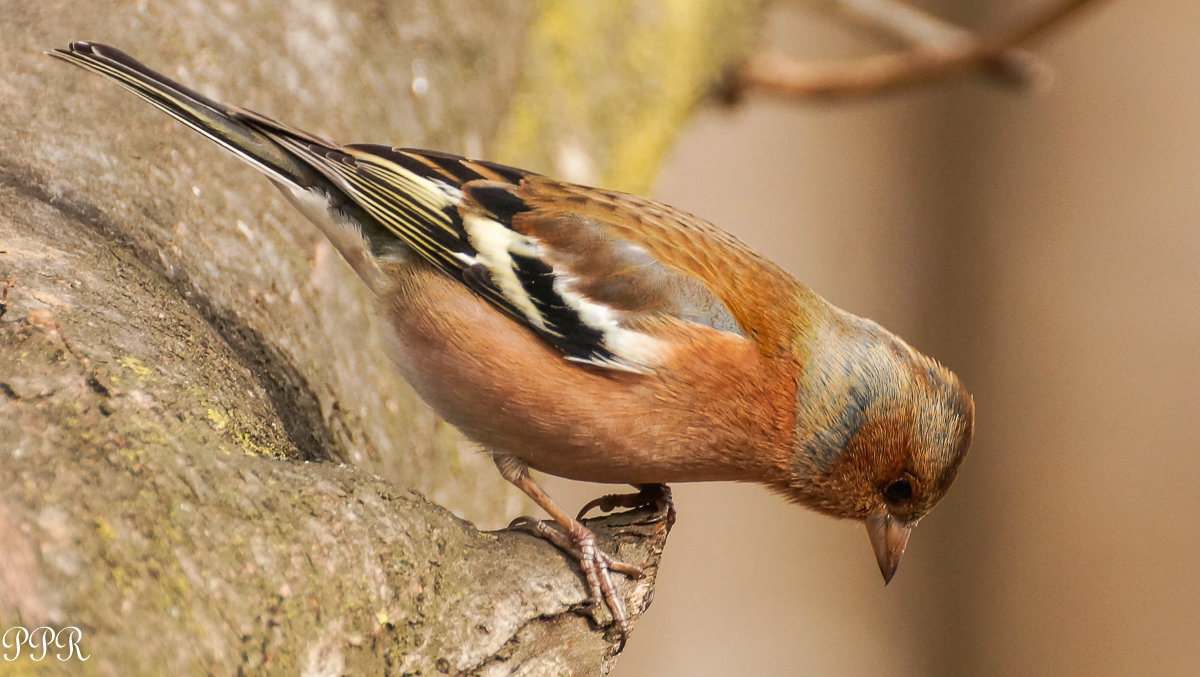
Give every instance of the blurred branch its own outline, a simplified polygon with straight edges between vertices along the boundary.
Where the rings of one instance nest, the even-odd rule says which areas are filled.
[[[749,92],[760,91],[787,97],[872,94],[946,77],[981,68],[1009,84],[1022,87],[1042,87],[1049,81],[1050,71],[1039,58],[1015,46],[1054,28],[1085,7],[1096,4],[1096,0],[1064,0],[1036,10],[1004,29],[980,36],[896,0],[827,0],[832,6],[860,21],[914,46],[908,50],[837,63],[803,63],[778,53],[760,53],[752,56],[730,79],[723,94],[728,101],[735,101]]]
[[[976,40],[976,36],[970,31],[899,0],[824,0],[830,8],[865,26],[910,46],[937,49],[966,47]],[[986,73],[1002,84],[1023,88],[1041,89],[1049,85],[1053,78],[1053,72],[1049,64],[1035,54],[1025,49],[1010,47],[985,58],[982,64]]]

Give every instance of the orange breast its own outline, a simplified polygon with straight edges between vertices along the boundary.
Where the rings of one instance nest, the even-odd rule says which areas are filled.
[[[476,297],[461,284],[421,265],[387,272],[396,285],[379,296],[392,328],[393,358],[413,387],[439,414],[485,448],[513,456],[544,472],[578,480],[619,483],[731,480],[771,481],[786,476],[794,438],[796,365],[788,360],[767,358],[747,339],[686,322],[666,322],[653,333],[673,346],[661,367],[649,374],[636,374],[571,363],[533,332]]]

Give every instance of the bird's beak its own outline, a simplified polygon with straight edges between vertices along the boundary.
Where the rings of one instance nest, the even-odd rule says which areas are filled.
[[[902,523],[886,511],[880,511],[867,518],[865,524],[871,544],[886,585],[893,578],[906,547],[911,532],[914,525]]]

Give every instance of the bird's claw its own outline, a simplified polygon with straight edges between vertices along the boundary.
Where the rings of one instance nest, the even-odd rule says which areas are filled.
[[[641,579],[644,574],[641,567],[615,559],[599,547],[594,532],[577,522],[569,530],[555,522],[546,522],[520,516],[509,525],[527,527],[536,534],[577,557],[590,591],[590,598],[595,605],[603,602],[612,616],[613,623],[620,635],[619,653],[623,649],[631,629],[630,622],[612,579],[611,572],[621,573],[633,579]]]
[[[588,502],[581,508],[577,516],[577,520],[582,520],[592,509],[598,509],[603,512],[611,512],[618,508],[636,509],[646,507],[653,507],[656,513],[665,520],[668,530],[674,525],[676,514],[670,487],[664,484],[649,484],[640,486],[638,493],[610,494],[599,497]]]

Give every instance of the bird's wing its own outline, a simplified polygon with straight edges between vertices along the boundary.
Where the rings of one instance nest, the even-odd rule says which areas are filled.
[[[739,322],[709,285],[704,275],[719,264],[694,251],[700,241],[695,218],[646,199],[554,181],[519,169],[437,152],[362,144],[333,147],[257,118],[261,130],[329,179],[378,222],[416,252],[508,314],[520,320],[565,353],[568,360],[608,368],[639,372],[652,370],[662,348],[651,327],[663,319],[675,319],[742,336]],[[647,236],[634,222],[653,220]],[[700,221],[701,228],[722,232]]]

